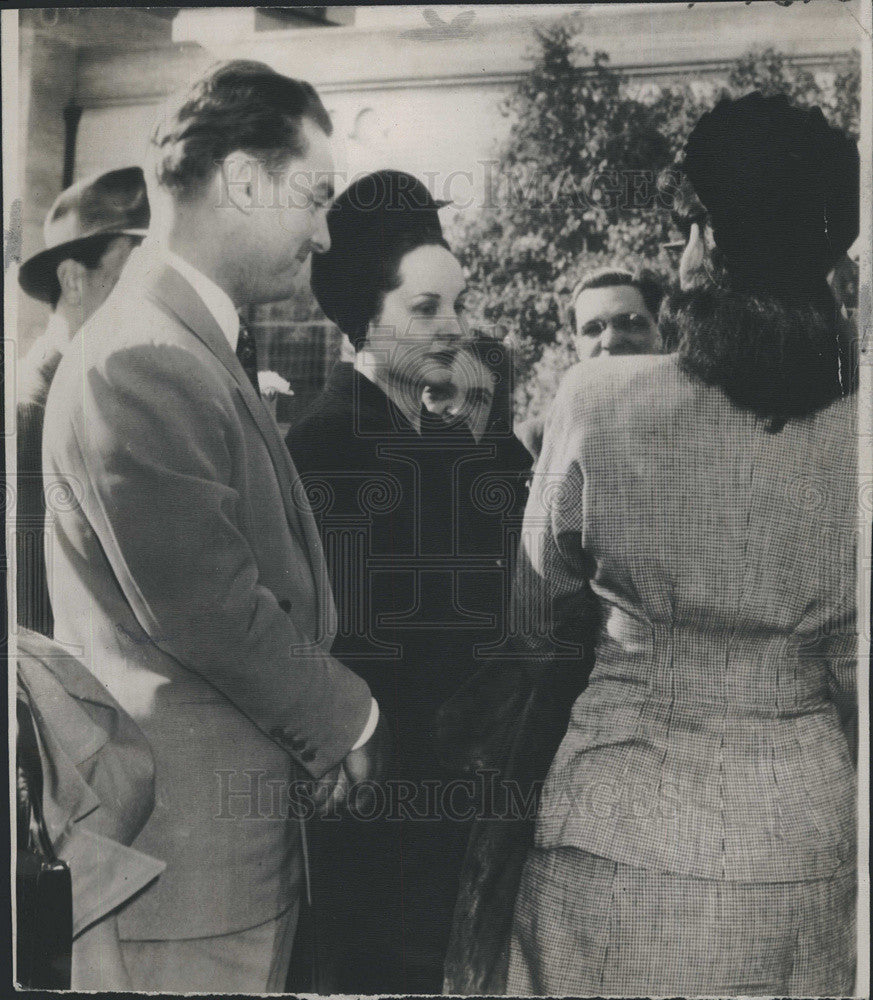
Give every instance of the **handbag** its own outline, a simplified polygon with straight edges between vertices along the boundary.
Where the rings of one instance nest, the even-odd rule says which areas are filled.
[[[21,987],[35,989],[70,989],[71,979],[73,912],[71,874],[68,865],[57,857],[46,827],[43,811],[43,773],[35,729],[29,705],[20,696],[17,700],[17,823],[18,841],[16,865],[16,980]]]

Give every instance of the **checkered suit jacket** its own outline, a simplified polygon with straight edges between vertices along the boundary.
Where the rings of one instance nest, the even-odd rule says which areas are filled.
[[[559,639],[578,616],[589,581],[604,611],[590,684],[574,705],[571,722],[544,787],[536,836],[540,847],[572,846],[627,864],[706,878],[778,881],[827,877],[854,857],[855,771],[839,708],[854,712],[856,653],[854,538],[857,496],[853,398],[842,400],[773,434],[755,415],[735,408],[721,391],[686,377],[674,357],[606,359],[571,370],[556,397],[527,507],[516,600],[531,613],[525,643],[531,656],[564,656]]]

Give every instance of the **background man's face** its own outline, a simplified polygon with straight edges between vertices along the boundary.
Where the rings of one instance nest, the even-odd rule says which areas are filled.
[[[132,236],[120,235],[110,243],[96,267],[92,269],[82,267],[82,287],[81,298],[82,322],[86,321],[106,299],[119,279],[122,270],[134,248],[140,241]]]
[[[259,167],[257,198],[251,214],[251,302],[277,301],[289,297],[295,289],[294,278],[312,252],[325,252],[331,245],[325,216],[333,198],[334,162],[329,137],[316,125],[304,118],[300,126],[306,143],[304,154],[291,160],[282,171],[270,173],[263,166]]]
[[[661,341],[655,318],[651,315],[639,290],[629,285],[615,285],[601,288],[584,289],[579,295],[574,305],[576,320],[574,344],[580,360],[604,354],[641,354],[660,353]]]

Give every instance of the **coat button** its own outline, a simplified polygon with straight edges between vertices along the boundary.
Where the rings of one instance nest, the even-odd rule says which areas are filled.
[[[291,609],[291,601],[287,599],[283,599],[278,602],[281,610],[285,613],[290,615]]]
[[[301,754],[301,760],[308,763],[314,760],[316,756],[316,752],[312,749],[309,749]]]

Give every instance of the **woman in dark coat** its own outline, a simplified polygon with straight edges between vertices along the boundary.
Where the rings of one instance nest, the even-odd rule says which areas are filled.
[[[498,655],[504,646],[511,563],[526,494],[530,457],[512,433],[505,361],[498,343],[472,341],[463,321],[464,275],[442,234],[437,205],[422,184],[408,174],[382,170],[359,180],[338,197],[328,217],[332,249],[313,258],[312,287],[325,313],[349,336],[356,349],[355,364],[337,364],[323,393],[286,439],[320,525],[340,621],[333,653],[366,679],[396,738],[396,762],[383,800],[370,820],[354,815],[319,824],[316,843],[319,937],[331,943],[330,977],[320,987],[347,993],[440,993],[444,956],[476,789],[447,783],[433,739],[433,715],[488,656]]]
[[[555,627],[578,614],[577,600],[592,588],[604,617],[589,683],[573,706],[568,729],[543,787],[534,845],[528,855],[514,911],[506,992],[515,995],[848,995],[854,991],[857,779],[851,738],[856,696],[857,642],[855,555],[857,514],[855,358],[825,277],[858,233],[859,161],[855,143],[828,125],[821,113],[754,94],[721,104],[700,119],[686,145],[684,171],[705,212],[692,219],[681,269],[682,289],[667,306],[678,354],[655,359],[609,359],[599,371],[572,369],[554,402],[526,513],[519,600],[526,604],[544,594]]]

